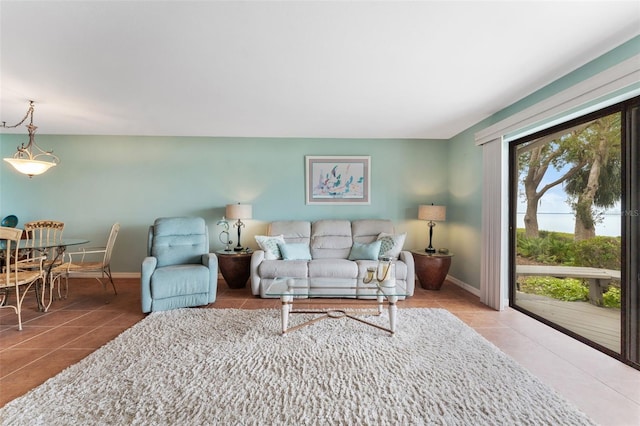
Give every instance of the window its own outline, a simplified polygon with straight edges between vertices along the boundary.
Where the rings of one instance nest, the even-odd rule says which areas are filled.
[[[638,152],[638,97],[514,141],[509,146],[510,180],[509,250],[510,268],[509,300],[511,306],[611,355],[637,367],[640,365],[638,335],[638,243],[639,239]]]

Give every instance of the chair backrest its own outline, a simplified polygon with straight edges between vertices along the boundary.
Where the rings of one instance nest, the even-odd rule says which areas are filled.
[[[64,228],[64,224],[63,222],[48,220],[40,220],[24,223],[24,230],[26,233],[26,238],[31,242],[26,245],[33,245],[45,243],[56,242],[62,240],[62,235]]]
[[[19,253],[18,244],[21,239],[23,231],[22,229],[4,227],[0,227],[0,238],[3,242],[2,246],[3,256],[1,257],[2,261],[2,267],[0,270],[3,274],[6,274],[6,278],[3,282],[7,285],[11,282],[10,277],[10,273],[18,271],[17,262],[19,258]]]
[[[201,256],[209,252],[209,240],[208,229],[203,218],[195,217],[174,217],[172,218],[159,218],[155,220],[154,225],[150,227],[149,234],[149,246],[148,251],[149,255],[157,258],[158,262],[158,267],[181,264],[197,264],[201,263]]]
[[[106,247],[103,263],[106,266],[110,264],[111,257],[114,245],[118,234],[120,229],[120,224],[115,222],[112,226],[107,242]]]

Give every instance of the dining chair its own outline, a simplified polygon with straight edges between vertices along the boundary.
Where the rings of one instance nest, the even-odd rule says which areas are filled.
[[[22,330],[22,306],[25,295],[31,286],[39,280],[44,280],[43,262],[45,258],[43,255],[37,258],[31,257],[28,262],[37,262],[40,267],[24,269],[23,266],[26,262],[20,259],[18,244],[22,238],[23,229],[0,227],[0,239],[5,241],[3,249],[4,254],[1,258],[2,266],[0,272],[0,308],[13,308],[18,317],[18,330]],[[9,304],[10,292],[15,288],[15,305]]]
[[[52,289],[56,283],[58,287],[58,296],[62,297],[60,290],[60,280],[63,276],[65,280],[65,291],[64,298],[68,297],[68,281],[69,277],[75,277],[87,276],[92,277],[102,284],[103,288],[106,293],[107,285],[107,281],[111,283],[116,296],[117,292],[111,273],[110,264],[114,245],[120,229],[120,223],[114,223],[111,228],[105,247],[89,247],[73,252],[65,252],[65,261],[61,264],[54,267],[50,274],[50,284]]]
[[[41,296],[38,292],[39,301],[39,305],[46,313],[53,300],[53,289],[51,286],[48,293],[49,297],[48,302],[46,300],[47,291],[46,280],[48,274],[54,266],[62,263],[61,255],[64,249],[54,245],[62,241],[62,236],[65,224],[63,222],[52,220],[37,220],[24,223],[24,248],[20,251],[23,262],[21,266],[24,269],[35,269],[39,268],[38,257],[45,256],[43,267],[45,271],[45,278],[40,289],[40,282],[36,286],[36,291],[41,290]],[[51,245],[51,247],[43,248],[41,247]]]
[[[46,249],[36,249],[36,247],[61,241],[65,223],[51,220],[38,220],[24,223],[24,231],[26,235],[25,249],[24,252],[27,258],[46,255],[47,259],[45,262],[45,267],[54,264],[61,263],[59,248],[53,247]],[[35,268],[37,264],[31,265]]]

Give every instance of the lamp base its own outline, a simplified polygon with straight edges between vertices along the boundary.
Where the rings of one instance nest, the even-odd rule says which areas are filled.
[[[431,247],[427,248],[425,250],[426,253],[436,253],[436,249]]]
[[[234,251],[239,252],[239,251],[243,251],[245,249],[242,247],[236,247],[235,246]]]

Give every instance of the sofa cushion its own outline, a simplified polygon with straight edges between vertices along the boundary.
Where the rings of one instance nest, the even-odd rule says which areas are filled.
[[[311,260],[311,255],[310,250],[308,244],[302,243],[279,243],[278,246],[284,260]]]
[[[265,253],[265,259],[268,260],[281,259],[282,257],[279,246],[277,245],[284,243],[284,238],[282,234],[277,236],[255,236],[255,239],[258,245]]]
[[[287,261],[283,260],[265,260],[260,263],[258,270],[259,274],[262,279],[272,279],[278,277],[282,277],[303,278],[308,276],[308,261],[304,260],[291,260]]]
[[[349,260],[377,260],[379,256],[381,247],[382,241],[377,241],[367,244],[354,242],[348,257]]]
[[[308,264],[309,277],[328,277],[351,278],[357,278],[358,274],[358,268],[356,262],[343,259],[312,259]]]
[[[351,222],[347,220],[320,220],[312,223],[311,236],[311,252],[313,259],[347,259],[352,245]]]
[[[271,236],[282,235],[286,243],[303,243],[310,244],[311,228],[311,222],[307,221],[274,221],[269,224],[267,230],[267,235]]]
[[[393,222],[385,219],[361,219],[352,221],[352,229],[353,241],[361,243],[369,243],[378,239],[378,235],[382,232],[393,234],[394,232]]]
[[[206,266],[200,265],[187,264],[185,265],[176,265],[157,268],[152,275],[150,284],[152,299],[161,299],[174,297],[182,295],[200,294],[198,293],[208,294],[209,290],[209,270]]]
[[[394,235],[383,232],[378,235],[378,239],[381,243],[380,256],[389,256],[397,258],[402,250],[406,237],[406,233]]]

